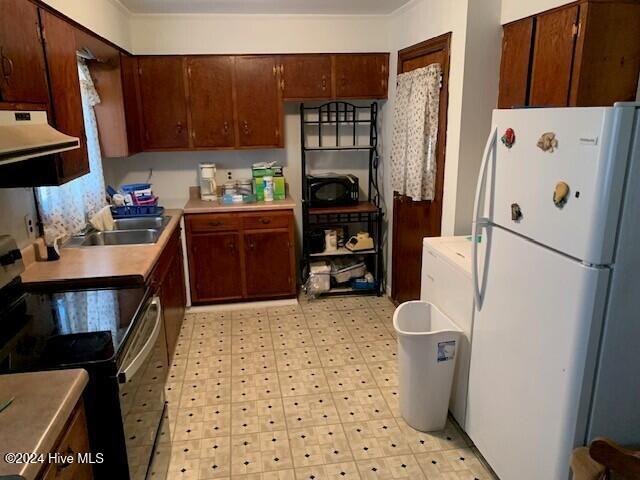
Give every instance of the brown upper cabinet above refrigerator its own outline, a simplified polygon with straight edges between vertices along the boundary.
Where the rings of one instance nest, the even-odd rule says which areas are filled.
[[[619,101],[630,101],[635,99],[640,71],[640,2],[625,0],[581,0],[537,15],[513,22],[504,27],[498,108],[508,108],[519,106],[606,106]]]
[[[141,115],[143,130],[143,142],[144,150],[165,150],[178,149],[183,150],[189,148],[189,136],[187,118],[187,105],[183,64],[185,59],[181,56],[145,56],[138,58],[139,87],[142,110]]]
[[[37,7],[30,2],[23,0],[1,0],[0,5],[0,74],[0,102],[13,103],[27,103],[48,104],[49,96],[44,58]]]
[[[193,56],[186,59],[189,96],[189,109],[191,121],[191,140],[193,148],[233,148],[235,144],[235,136],[232,87],[233,65],[233,56]]]
[[[387,98],[387,92],[389,55],[376,53],[366,54],[334,54],[335,98],[339,99],[380,98]]]

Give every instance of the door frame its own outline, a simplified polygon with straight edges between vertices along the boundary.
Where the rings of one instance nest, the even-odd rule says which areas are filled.
[[[443,51],[444,55],[444,60],[441,66],[442,78],[439,102],[439,110],[436,155],[436,175],[435,196],[433,202],[437,205],[438,225],[437,230],[433,236],[439,236],[441,231],[445,160],[448,102],[449,95],[448,88],[452,31],[443,34],[405,48],[398,51],[397,66],[397,74],[408,72],[416,68],[405,68],[405,63],[423,56]],[[399,272],[400,253],[396,250],[398,229],[393,228],[392,237],[392,270],[391,295],[393,299],[397,298],[396,282],[392,281]],[[396,201],[396,193],[392,192],[394,197],[393,205]],[[395,214],[394,216],[393,227],[395,227]]]

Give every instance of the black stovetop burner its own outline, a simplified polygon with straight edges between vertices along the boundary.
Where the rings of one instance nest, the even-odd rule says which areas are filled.
[[[5,373],[65,367],[76,365],[86,365],[112,360],[118,353],[126,337],[127,332],[146,296],[145,287],[73,290],[49,292],[26,292],[17,278],[17,281],[3,288],[0,293],[0,373]]]

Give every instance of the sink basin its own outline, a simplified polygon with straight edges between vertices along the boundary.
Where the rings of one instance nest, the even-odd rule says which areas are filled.
[[[119,231],[124,230],[157,229],[163,229],[169,223],[171,216],[158,216],[156,217],[138,217],[115,219],[114,222],[114,229]]]
[[[116,245],[147,244],[156,243],[160,235],[161,231],[157,229],[132,229],[130,230],[119,230],[95,232],[86,235],[79,246],[93,246]]]
[[[81,247],[100,246],[123,245],[150,244],[156,243],[162,232],[169,222],[171,218],[170,216],[158,216],[156,217],[138,217],[118,219],[114,220],[114,230],[108,231],[98,231],[92,230],[85,235],[74,236],[66,243],[65,247]]]

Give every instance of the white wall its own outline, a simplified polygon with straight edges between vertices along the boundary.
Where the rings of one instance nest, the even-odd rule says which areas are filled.
[[[253,15],[189,14],[136,14],[131,17],[131,26],[133,49],[138,54],[243,53],[273,53],[387,51],[387,16],[336,15]]]
[[[500,23],[503,24],[529,16],[569,3],[567,0],[537,0],[533,1],[529,0],[502,0],[501,15]]]
[[[50,6],[89,29],[126,50],[131,51],[131,35],[129,13],[127,9],[117,0],[43,0]]]

